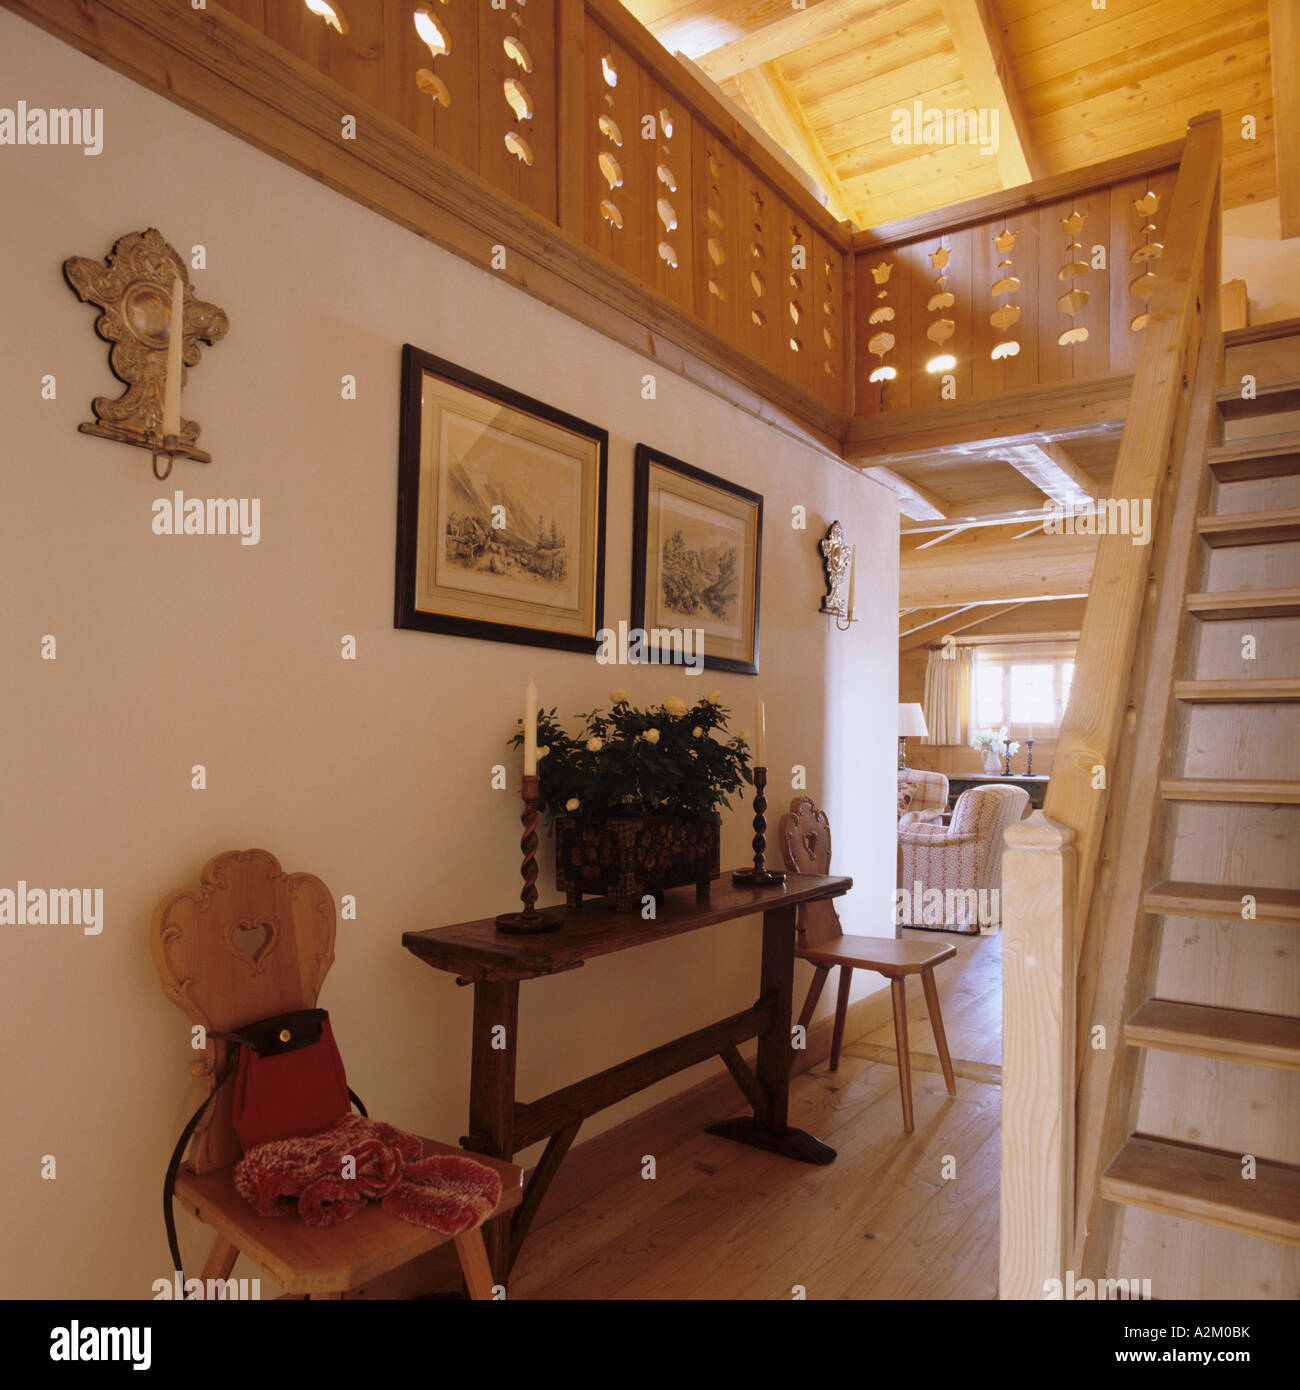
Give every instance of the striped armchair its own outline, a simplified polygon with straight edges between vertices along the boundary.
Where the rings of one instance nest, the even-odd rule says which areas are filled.
[[[910,921],[904,920],[901,925],[973,933],[1000,920],[1001,865],[1005,830],[1021,818],[1028,804],[1028,794],[1019,787],[996,784],[967,791],[958,798],[949,827],[928,821],[899,826],[899,884],[910,904]]]
[[[899,825],[935,820],[946,809],[949,793],[948,778],[943,774],[931,771],[907,769],[898,772],[899,810]],[[908,804],[904,805],[904,793],[910,793]]]

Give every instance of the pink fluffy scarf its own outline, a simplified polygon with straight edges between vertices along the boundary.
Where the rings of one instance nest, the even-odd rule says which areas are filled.
[[[234,1167],[234,1187],[260,1216],[269,1217],[296,1211],[308,1226],[328,1227],[354,1216],[368,1200],[378,1201],[386,1212],[412,1223],[453,1237],[479,1224],[494,1210],[501,1196],[501,1180],[496,1171],[459,1154],[422,1157],[423,1143],[418,1137],[381,1122],[350,1114],[321,1134],[269,1142],[250,1149]]]

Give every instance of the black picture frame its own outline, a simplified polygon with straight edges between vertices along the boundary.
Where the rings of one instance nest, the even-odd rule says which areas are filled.
[[[599,650],[599,634],[604,624],[604,585],[608,456],[608,431],[407,343],[402,356],[396,547],[394,628],[422,631],[593,654]],[[424,396],[425,382],[431,377],[500,408],[503,427],[529,420],[572,434],[595,450],[591,457],[597,477],[584,485],[584,495],[595,496],[590,518],[584,518],[577,569],[591,568],[588,597],[582,604],[581,631],[557,631],[535,622],[508,621],[509,605],[502,603],[501,621],[442,611],[417,603],[417,583],[423,509],[421,493]]]
[[[759,659],[763,499],[762,495],[674,457],[647,444],[638,443],[635,452],[632,591],[631,598],[632,627],[645,630],[647,626],[647,583],[651,568],[648,550],[650,530],[650,489],[652,469],[660,469],[677,474],[697,485],[740,502],[753,510],[752,564],[747,563],[742,582],[748,584],[751,596],[748,650],[746,655],[710,655],[707,630],[705,626],[704,665],[706,669],[753,675],[759,673]]]

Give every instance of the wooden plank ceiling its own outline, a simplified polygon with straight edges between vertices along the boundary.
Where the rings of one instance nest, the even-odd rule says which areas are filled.
[[[1224,206],[1233,207],[1278,196],[1268,0],[1107,0],[1103,9],[1083,0],[808,0],[803,9],[786,0],[623,0],[669,50],[690,58],[777,141],[826,192],[831,210],[867,229],[1043,176],[1065,173],[1140,148],[1180,138],[1190,117],[1217,107],[1225,117]],[[981,107],[998,110],[998,153],[984,154],[971,142],[940,145],[893,143],[894,112],[917,103],[940,111]],[[1255,139],[1242,138],[1244,117],[1255,118]],[[1280,73],[1295,55],[1280,53]]]

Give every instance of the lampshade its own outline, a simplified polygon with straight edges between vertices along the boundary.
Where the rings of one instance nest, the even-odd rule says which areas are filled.
[[[898,737],[927,736],[928,732],[922,708],[919,703],[899,703],[898,708]]]

